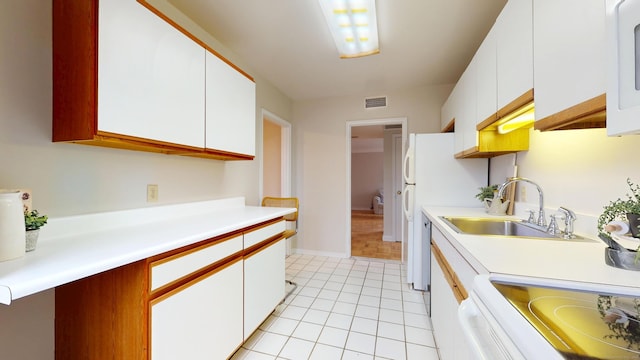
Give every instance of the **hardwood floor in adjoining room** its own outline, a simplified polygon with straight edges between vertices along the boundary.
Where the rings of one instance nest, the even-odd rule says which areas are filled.
[[[382,241],[383,231],[383,215],[379,214],[375,214],[371,211],[363,210],[353,210],[351,217],[351,256],[396,260],[401,260],[401,242]]]

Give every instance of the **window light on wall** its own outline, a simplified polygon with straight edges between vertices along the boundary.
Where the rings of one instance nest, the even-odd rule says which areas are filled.
[[[379,53],[375,0],[319,0],[326,21],[328,25],[341,58],[352,58],[365,56]]]

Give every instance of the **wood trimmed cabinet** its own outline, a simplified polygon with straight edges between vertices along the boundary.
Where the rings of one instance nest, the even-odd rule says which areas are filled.
[[[606,49],[605,2],[600,0],[567,0],[563,1],[545,0],[534,0],[533,7],[534,54],[535,112],[536,120],[535,129],[543,131],[550,130],[589,128],[601,128],[606,126]]]
[[[470,348],[467,344],[462,332],[461,326],[457,320],[458,307],[460,302],[468,297],[467,288],[471,288],[473,279],[477,273],[454,248],[439,229],[432,227],[431,254],[431,316],[434,335],[441,359],[445,360],[452,359],[466,359],[471,358]]]
[[[251,160],[255,155],[255,84],[252,78],[143,0],[88,0],[84,1],[56,0],[53,4],[53,127],[52,141],[57,142],[69,142],[134,150],[229,160]],[[223,111],[210,102],[207,93],[226,93]],[[218,77],[207,76],[207,57],[214,58],[224,66],[216,66]],[[232,139],[232,143],[219,142],[212,134],[227,139]]]
[[[284,239],[285,222],[280,218],[201,242],[82,279],[56,288],[55,317],[56,359],[98,358],[123,359],[216,359],[229,357],[269,315],[285,296],[284,281],[285,264]]]

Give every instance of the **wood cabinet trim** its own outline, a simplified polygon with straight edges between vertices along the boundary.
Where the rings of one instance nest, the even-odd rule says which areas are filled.
[[[489,116],[488,118],[477,124],[476,129],[480,131],[486,128],[502,118],[523,106],[528,104],[534,101],[534,89],[530,89],[500,109],[495,113]]]
[[[590,128],[602,128],[606,127],[606,93],[585,101],[559,112],[546,117],[535,122],[534,129],[542,131],[557,130]]]
[[[269,247],[275,244],[284,239],[282,232],[270,238],[260,242],[244,250],[243,255],[245,260],[259,253]]]
[[[79,144],[121,149],[187,156],[220,160],[254,160],[254,155],[242,154],[213,149],[207,149],[100,131],[98,129],[98,35],[99,0],[89,0],[87,1],[54,1],[52,5],[52,76],[53,80],[52,111],[52,142],[71,142]],[[256,82],[252,77],[150,5],[146,0],[137,0],[141,5],[148,9],[253,82]]]
[[[148,295],[148,268],[146,262],[143,260],[56,287],[55,296],[55,359],[95,359],[104,358],[106,353],[114,359],[147,359],[149,342],[146,326],[149,316],[146,300]],[[128,285],[123,287],[123,283]]]
[[[468,293],[457,276],[455,272],[450,265],[436,244],[433,241],[431,244],[431,248],[435,258],[438,264],[442,270],[446,280],[450,287],[458,303],[460,303],[468,297]]]
[[[98,61],[97,49],[98,39],[98,1],[74,1],[72,6],[63,1],[52,1],[52,71],[53,81],[52,114],[54,124],[52,134],[53,141],[89,140],[97,132],[97,95],[98,81],[97,77]]]
[[[455,118],[452,118],[445,126],[445,127],[441,129],[441,133],[445,133],[454,132],[455,130]]]
[[[192,274],[186,278],[181,279],[181,281],[172,282],[170,289],[166,289],[160,293],[160,289],[151,294],[149,302],[149,309],[154,305],[179,292],[235,264],[239,261],[243,260],[239,253],[238,253],[221,260]]]
[[[269,226],[278,223],[282,221],[284,221],[284,217],[279,217],[263,222],[244,228],[242,231],[244,234],[252,232]]]

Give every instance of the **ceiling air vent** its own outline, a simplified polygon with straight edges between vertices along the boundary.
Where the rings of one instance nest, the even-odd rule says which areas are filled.
[[[386,107],[387,105],[387,98],[385,97],[375,97],[373,98],[366,98],[365,101],[365,109],[373,108]]]

